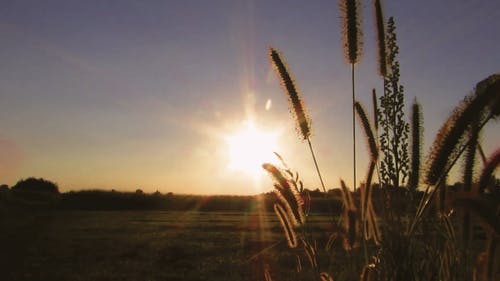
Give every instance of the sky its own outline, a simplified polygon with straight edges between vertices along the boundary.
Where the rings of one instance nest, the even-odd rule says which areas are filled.
[[[278,48],[286,58],[310,115],[313,131],[312,141],[327,187],[338,187],[341,177],[352,187],[352,162],[350,69],[343,56],[338,1],[215,0],[143,1],[133,0],[99,1],[50,0],[46,1],[17,1],[3,0],[0,5],[0,183],[13,185],[22,178],[41,177],[56,182],[61,190],[99,189],[136,190],[197,194],[254,194],[272,190],[272,182],[263,172],[259,177],[230,167],[231,156],[227,141],[251,120],[258,129],[276,135],[276,149],[292,169],[298,171],[306,187],[314,189],[320,186],[307,145],[298,139],[285,96],[268,58],[268,47]],[[422,104],[424,116],[424,156],[433,141],[435,134],[456,105],[472,91],[477,82],[500,70],[500,0],[475,1],[453,0],[387,1],[383,2],[385,17],[394,16],[400,51],[401,83],[405,88],[407,110],[415,97]],[[377,73],[375,40],[371,1],[362,1],[363,55],[357,67],[357,97],[367,108],[371,108],[371,88],[382,91],[382,83]],[[486,153],[492,153],[500,141],[498,122],[486,127],[482,137]],[[366,146],[360,136],[358,140],[358,174],[363,175],[367,167]]]

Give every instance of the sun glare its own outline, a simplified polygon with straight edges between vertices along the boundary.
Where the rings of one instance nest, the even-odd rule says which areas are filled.
[[[259,129],[256,126],[252,121],[248,121],[241,129],[231,136],[226,139],[229,151],[229,163],[228,167],[232,170],[242,171],[256,178],[257,178],[263,173],[262,164],[266,162],[274,162],[276,158],[274,154],[277,148],[277,141],[278,133],[274,132],[266,132]]]

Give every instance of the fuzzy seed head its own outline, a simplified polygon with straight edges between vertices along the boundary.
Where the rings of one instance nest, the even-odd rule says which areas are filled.
[[[275,70],[281,81],[281,84],[287,97],[289,102],[290,110],[296,122],[296,128],[298,133],[302,140],[306,140],[310,138],[311,134],[311,123],[310,119],[307,114],[302,100],[289,71],[285,61],[283,57],[277,49],[270,48],[270,57]]]
[[[354,106],[358,117],[361,123],[365,133],[369,148],[371,158],[371,162],[372,161],[376,162],[378,159],[378,149],[373,131],[370,123],[366,114],[366,112],[361,104],[357,101],[356,101]]]
[[[281,188],[285,189],[289,189],[290,187],[288,181],[279,169],[275,166],[269,163],[264,163],[262,166],[264,170],[266,170],[272,177],[280,186]]]
[[[358,0],[340,0],[339,5],[341,13],[342,23],[342,31],[343,39],[344,55],[349,64],[354,64],[358,63],[362,54],[362,41],[361,18],[361,6]]]
[[[377,43],[378,51],[378,68],[379,74],[383,77],[387,77],[387,63],[386,38],[385,22],[384,18],[381,0],[373,0],[375,24],[376,28]]]
[[[274,186],[275,188],[275,193],[282,206],[286,212],[291,222],[294,226],[298,226],[305,223],[305,215],[303,206],[304,202],[296,186],[292,180],[286,178],[284,173],[274,165],[267,163],[263,164],[263,168],[271,175],[275,182]]]
[[[422,113],[421,106],[416,99],[415,100],[412,106],[411,132],[412,137],[411,152],[412,150],[411,161],[411,168],[409,184],[410,189],[415,190],[417,189],[419,183],[420,173],[420,164],[422,141],[422,135],[423,131],[422,120]]]
[[[274,205],[274,210],[278,218],[286,236],[288,244],[290,248],[296,248],[298,244],[296,234],[292,224],[291,224],[286,212],[282,206],[278,203]]]

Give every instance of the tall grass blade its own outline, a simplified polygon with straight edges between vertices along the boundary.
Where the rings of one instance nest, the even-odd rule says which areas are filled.
[[[317,261],[316,250],[312,245],[305,240],[303,239],[301,239],[303,247],[304,247],[304,252],[305,252],[307,256],[309,261],[312,268],[315,269],[318,267]]]
[[[496,256],[497,252],[498,242],[498,238],[491,237],[488,242],[487,253],[487,268],[486,272],[488,280],[489,281],[495,281],[495,274],[497,278],[498,276],[498,267],[494,267],[499,265],[498,264],[497,259],[500,258]],[[497,272],[494,271],[496,270]]]
[[[356,63],[358,63],[362,54],[362,44],[361,15],[361,6],[358,0],[340,0],[339,5],[341,13],[342,23],[343,46],[344,56],[351,66],[352,96],[352,112],[353,156],[353,185],[355,191],[356,189],[357,185],[356,168],[356,141],[355,118],[355,110],[354,106],[355,100],[355,74],[354,67]]]
[[[379,111],[377,98],[376,91],[375,89],[372,89],[372,93],[373,111],[375,133],[378,132],[379,126],[378,113]]]
[[[344,180],[341,180],[342,195],[344,206],[342,214],[342,218],[343,226],[345,233],[346,237],[345,237],[343,245],[345,250],[350,250],[356,246],[357,238],[359,231],[359,227],[357,219],[357,210],[356,208],[350,192],[345,184]]]
[[[409,189],[415,191],[416,191],[419,184],[420,172],[420,161],[421,157],[422,137],[423,132],[422,121],[422,113],[421,106],[416,99],[415,100],[412,106],[411,133],[412,138],[411,141],[411,168],[409,182]]]
[[[478,151],[481,157],[483,165],[486,165],[487,161],[487,159],[481,144],[479,142],[478,145]]]
[[[500,220],[499,220],[495,209],[490,207],[481,200],[477,198],[460,198],[453,201],[453,206],[457,208],[462,208],[469,211],[473,214],[478,218],[486,232],[493,232],[496,236],[500,235]]]

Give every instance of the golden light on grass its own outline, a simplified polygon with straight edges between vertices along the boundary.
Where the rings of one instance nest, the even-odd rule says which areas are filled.
[[[261,167],[262,163],[269,162],[275,162],[276,157],[273,152],[278,150],[277,140],[279,135],[279,132],[269,132],[261,129],[252,121],[247,120],[240,129],[231,135],[225,138],[228,146],[229,162],[228,166],[230,170],[239,171],[243,172],[257,179],[263,172]]]

